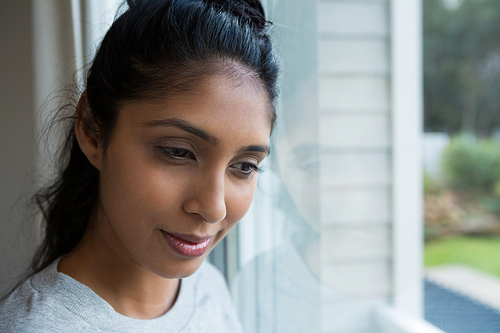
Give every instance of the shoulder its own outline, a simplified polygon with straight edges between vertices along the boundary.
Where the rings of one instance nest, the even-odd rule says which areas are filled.
[[[31,287],[28,279],[9,293],[5,298],[0,301],[0,331],[5,332],[26,331],[22,328],[24,325],[23,320],[29,320],[29,317],[35,313],[30,309],[33,299],[37,297],[36,292]]]
[[[0,332],[49,332],[66,331],[71,330],[67,323],[81,327],[85,326],[80,317],[76,315],[60,300],[68,295],[61,295],[57,284],[56,286],[51,279],[53,273],[56,272],[55,268],[51,265],[41,272],[30,277],[12,291],[7,297],[0,301]]]
[[[52,299],[32,286],[32,280],[30,277],[15,289],[4,299],[0,303],[0,332],[49,332],[55,328],[51,325],[47,326],[58,314],[62,315]]]

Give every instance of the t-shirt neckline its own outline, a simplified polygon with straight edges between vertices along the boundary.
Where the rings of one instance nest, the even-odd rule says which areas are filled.
[[[61,257],[45,269],[32,277],[32,287],[40,292],[44,292],[39,287],[43,285],[54,290],[51,292],[66,309],[91,325],[103,330],[122,331],[136,331],[160,329],[166,332],[177,332],[187,325],[194,311],[194,291],[193,276],[181,280],[179,292],[176,300],[171,309],[162,316],[152,319],[136,319],[125,316],[115,311],[112,306],[99,296],[90,288],[69,276],[56,270]]]

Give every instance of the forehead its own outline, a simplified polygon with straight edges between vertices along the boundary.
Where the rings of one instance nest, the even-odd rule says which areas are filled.
[[[139,125],[170,118],[184,119],[199,126],[216,137],[232,132],[236,129],[242,135],[246,135],[250,138],[254,137],[262,141],[263,137],[270,138],[272,108],[266,90],[253,78],[223,74],[209,76],[197,83],[187,92],[180,93],[167,96],[163,99],[156,99],[152,101],[135,101],[126,103],[121,109],[117,125],[128,127],[135,127]]]

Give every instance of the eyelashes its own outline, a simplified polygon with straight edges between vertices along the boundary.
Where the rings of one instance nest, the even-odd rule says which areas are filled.
[[[254,172],[259,173],[260,173],[264,170],[262,168],[252,163],[244,162],[239,162],[241,163],[235,163],[230,167],[238,171],[245,174],[250,174]]]
[[[186,149],[181,148],[165,147],[157,147],[159,148],[161,153],[166,157],[167,157],[178,160],[196,160],[196,158],[192,152]]]
[[[189,163],[196,162],[196,157],[190,150],[182,148],[172,147],[157,147],[162,157],[175,162],[188,164]],[[230,170],[234,171],[235,175],[241,178],[248,178],[255,173],[260,173],[264,170],[256,164],[249,162],[238,162],[229,166]]]

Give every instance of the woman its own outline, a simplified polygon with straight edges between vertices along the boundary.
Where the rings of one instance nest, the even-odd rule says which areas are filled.
[[[145,0],[128,2],[129,7],[113,24],[102,41],[88,74],[86,89],[80,98],[61,158],[63,165],[57,182],[35,196],[44,214],[45,237],[31,264],[32,275],[9,294],[0,304],[0,332],[192,332],[238,332],[240,328],[222,277],[210,264],[204,262],[205,257],[247,211],[253,196],[260,164],[269,152],[269,137],[275,121],[274,103],[277,95],[276,85],[278,66],[267,31],[268,25],[259,0]]]

